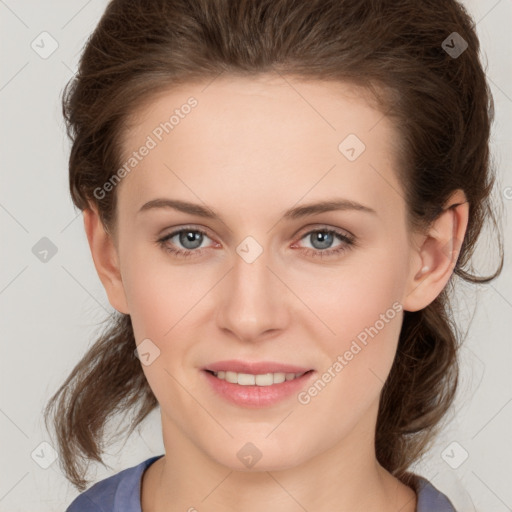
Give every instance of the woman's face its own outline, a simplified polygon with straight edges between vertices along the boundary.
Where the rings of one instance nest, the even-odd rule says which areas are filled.
[[[393,361],[413,274],[402,187],[397,179],[393,145],[396,134],[388,119],[368,105],[355,87],[340,84],[264,78],[218,78],[210,83],[182,86],[151,101],[137,113],[136,121],[124,138],[126,172],[117,188],[118,210],[117,248],[125,302],[118,308],[130,314],[144,372],[161,407],[164,441],[168,450],[178,441],[214,461],[231,468],[286,469],[335,449],[346,455],[352,450],[372,449],[379,396]],[[180,207],[165,206],[165,202],[179,202]]]

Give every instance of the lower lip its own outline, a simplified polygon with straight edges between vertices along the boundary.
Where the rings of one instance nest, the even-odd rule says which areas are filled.
[[[311,371],[298,378],[269,386],[264,386],[250,385],[246,386],[232,383],[219,379],[207,371],[203,370],[202,372],[214,390],[226,400],[239,406],[255,408],[262,408],[274,405],[297,393],[303,389],[315,373]]]

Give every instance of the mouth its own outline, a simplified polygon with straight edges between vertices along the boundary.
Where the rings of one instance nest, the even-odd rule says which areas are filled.
[[[204,370],[206,371],[220,380],[223,380],[232,384],[237,384],[243,386],[259,386],[263,387],[290,381],[301,378],[304,375],[313,372],[313,370],[295,373],[296,372],[271,372],[258,374],[246,373],[223,370],[216,371],[208,370]]]
[[[315,378],[316,371],[310,368],[272,362],[248,362],[232,360],[228,361],[220,361],[201,368],[203,374],[206,378],[206,382],[215,393],[223,399],[239,407],[252,408],[270,407],[284,401],[291,399]]]

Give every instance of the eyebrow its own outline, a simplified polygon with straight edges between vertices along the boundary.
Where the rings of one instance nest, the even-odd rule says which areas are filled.
[[[288,220],[293,220],[316,214],[332,211],[346,211],[353,210],[376,215],[378,214],[374,209],[351,200],[345,199],[331,199],[329,200],[306,204],[301,206],[294,207],[284,212],[283,219]],[[198,204],[179,200],[164,198],[158,198],[145,203],[136,214],[154,209],[171,208],[186,213],[210,219],[217,219],[222,220],[219,214],[212,209]]]

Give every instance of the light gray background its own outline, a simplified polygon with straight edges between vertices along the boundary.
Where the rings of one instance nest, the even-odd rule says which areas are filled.
[[[101,320],[112,310],[96,274],[85,236],[81,213],[75,210],[68,193],[67,172],[68,144],[61,115],[60,98],[62,88],[74,73],[81,49],[106,7],[106,0],[37,2],[33,0],[0,0],[1,67],[0,84],[1,125],[1,164],[0,215],[2,231],[0,282],[1,334],[0,443],[1,447],[0,512],[25,512],[62,511],[78,493],[63,477],[56,461],[45,469],[35,462],[48,461],[52,450],[41,442],[52,442],[43,426],[42,407],[92,343]],[[460,290],[458,323],[465,330],[473,309],[477,308],[462,355],[462,384],[456,404],[447,424],[427,458],[415,468],[451,497],[461,511],[503,512],[512,510],[512,396],[511,361],[512,274],[511,270],[512,234],[509,221],[512,204],[512,140],[512,87],[511,40],[512,4],[510,0],[465,0],[474,18],[488,67],[487,74],[495,100],[496,120],[493,128],[492,149],[499,174],[496,198],[504,203],[506,268],[499,279],[479,289],[465,284]],[[90,476],[99,480],[163,452],[158,411],[153,413],[140,430],[126,442],[111,446],[105,459],[112,469],[92,465]],[[30,45],[45,30],[59,43],[55,52],[44,60]],[[44,264],[31,250],[42,237],[50,238],[58,252]],[[485,250],[496,245],[484,240],[476,260],[483,273],[494,267],[494,252],[487,256]],[[469,457],[461,464],[466,451]]]

